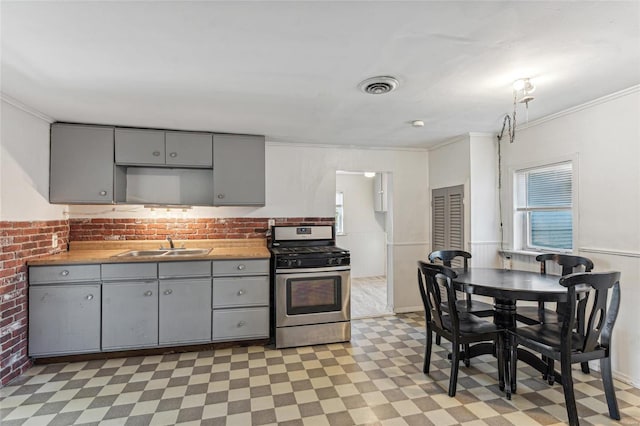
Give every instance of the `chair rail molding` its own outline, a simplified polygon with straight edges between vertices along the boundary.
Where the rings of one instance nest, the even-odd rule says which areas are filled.
[[[581,247],[578,252],[590,253],[603,254],[608,255],[625,257],[640,258],[640,252],[636,251],[631,251],[610,249],[604,248]]]

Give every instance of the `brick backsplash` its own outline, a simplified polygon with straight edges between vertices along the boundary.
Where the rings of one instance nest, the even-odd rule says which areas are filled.
[[[82,218],[78,219],[70,219],[70,241],[120,240],[160,240],[170,236],[175,239],[226,239],[265,238],[269,218],[211,218],[173,219],[169,218],[155,219],[123,219],[101,218]],[[334,224],[334,218],[321,218],[317,217],[305,218],[274,218],[276,225],[309,225]]]
[[[69,241],[108,240],[150,240],[163,239],[169,236],[175,239],[224,239],[265,238],[269,218],[204,218],[182,219],[136,219],[82,218],[78,219],[43,221],[21,222],[0,221],[0,307],[0,386],[4,385],[24,372],[32,364],[27,355],[28,333],[28,283],[26,262],[31,259],[64,251]],[[325,225],[334,223],[334,218],[305,217],[274,218],[276,225]],[[58,245],[54,249],[51,245],[54,232],[58,237]]]
[[[65,220],[18,222],[0,221],[0,381],[0,386],[5,384],[25,371],[31,365],[27,354],[28,312],[27,271],[26,262],[31,259],[59,252],[66,249],[69,235],[69,222]],[[58,237],[57,247],[52,247],[52,236],[55,232]]]

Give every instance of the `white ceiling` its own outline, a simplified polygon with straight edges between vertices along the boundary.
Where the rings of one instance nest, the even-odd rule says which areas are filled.
[[[640,83],[640,2],[483,2],[478,1],[406,2],[328,2],[324,1],[274,2],[17,2],[1,1],[2,49],[1,92],[59,121],[258,134],[265,134],[270,141],[400,147],[427,147],[467,132],[495,132],[500,129],[503,115],[511,110],[511,82],[520,77],[532,77],[538,89],[528,111],[530,121]],[[398,90],[386,95],[365,95],[356,89],[360,80],[377,75],[393,75],[401,82]],[[414,129],[407,122],[422,119],[426,126]]]

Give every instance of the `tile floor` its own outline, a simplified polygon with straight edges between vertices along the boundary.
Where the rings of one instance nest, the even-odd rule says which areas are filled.
[[[261,347],[245,347],[212,351],[37,366],[0,391],[0,422],[3,426],[26,425],[330,425],[532,425],[563,424],[566,420],[561,385],[549,386],[529,367],[520,367],[518,394],[510,401],[505,400],[496,383],[496,362],[489,356],[474,359],[469,369],[461,365],[457,397],[447,397],[449,363],[446,358],[448,344],[435,348],[430,376],[422,373],[424,334],[424,321],[420,314],[399,315],[353,321],[353,338],[350,343],[277,350]],[[620,423],[609,420],[598,372],[586,376],[575,369],[576,392],[581,425],[619,424],[640,424],[640,390],[616,381],[617,395],[623,417]]]
[[[353,319],[365,318],[379,316],[391,313],[387,306],[387,281],[386,276],[374,276],[370,277],[351,278],[351,315]]]

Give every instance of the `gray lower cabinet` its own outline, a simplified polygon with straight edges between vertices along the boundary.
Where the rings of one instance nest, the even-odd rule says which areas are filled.
[[[114,128],[110,127],[91,126],[64,124],[52,124],[51,129],[49,202],[54,203],[73,203],[112,204],[114,200]]]
[[[29,290],[29,342],[28,351],[30,356],[49,356],[93,352],[100,352],[100,316],[101,300],[100,283],[85,284],[79,283],[72,284],[32,285]]]
[[[213,160],[214,178],[213,183],[214,205],[265,205],[265,141],[264,136],[213,134]]]
[[[257,308],[229,309],[225,310],[214,310],[213,317],[213,341],[230,340],[266,338],[269,334],[269,307],[259,307]]]
[[[160,280],[159,287],[159,345],[206,342],[211,340],[211,279],[207,278],[191,279],[174,279]]]
[[[158,280],[152,280],[148,281],[129,281],[104,283],[102,290],[103,301],[102,306],[102,350],[112,350],[158,346]]]

